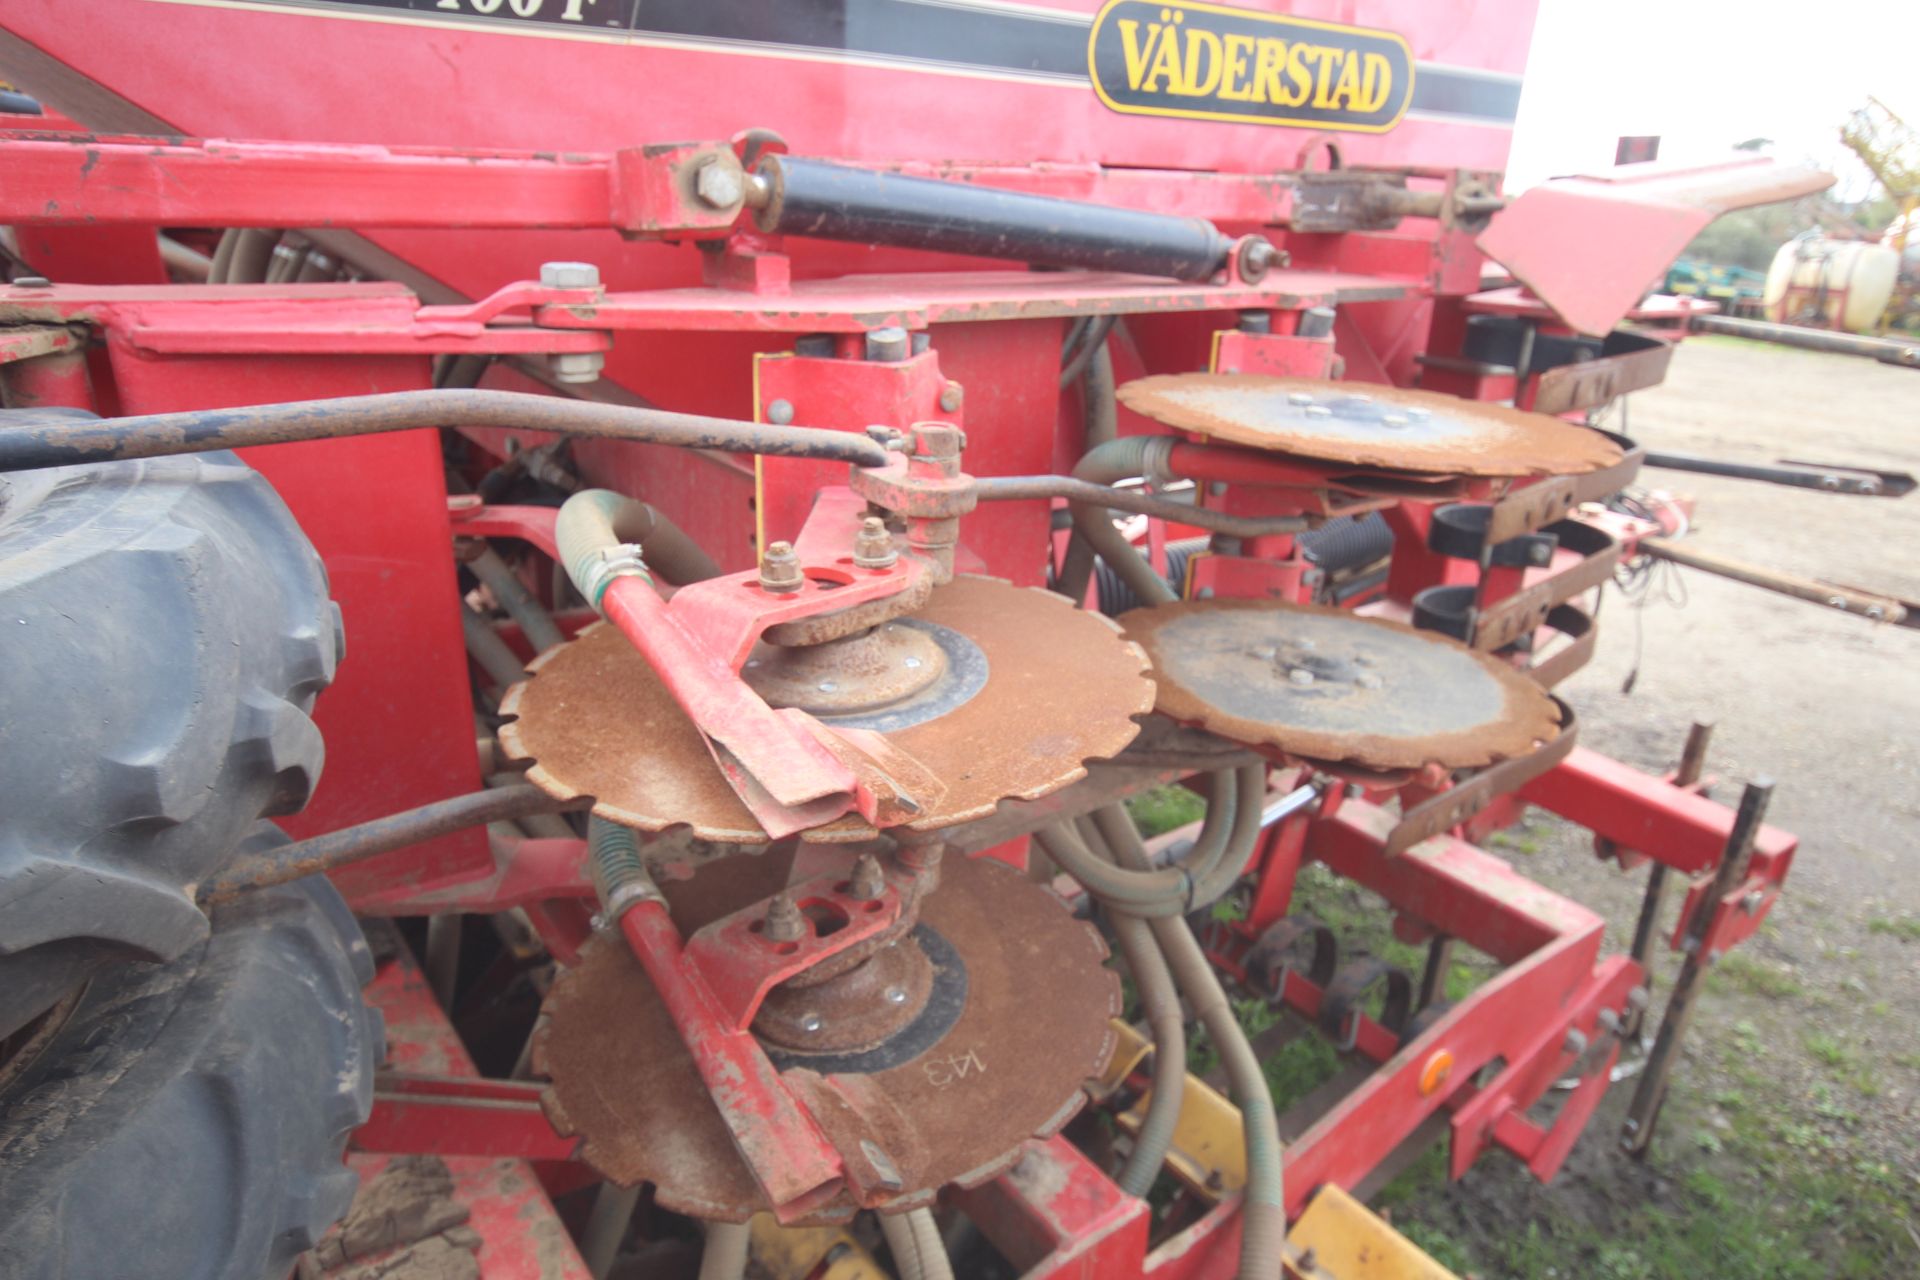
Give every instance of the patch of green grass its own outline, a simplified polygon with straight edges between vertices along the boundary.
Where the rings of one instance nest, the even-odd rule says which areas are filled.
[[[1870,918],[1867,923],[1868,933],[1873,934],[1891,936],[1903,942],[1920,942],[1920,916],[1902,915],[1894,917],[1880,917]]]
[[[1802,1041],[1803,1046],[1814,1060],[1831,1069],[1849,1068],[1855,1065],[1857,1058],[1855,1051],[1835,1036],[1822,1031],[1812,1030],[1803,1034]]]
[[[1126,800],[1126,807],[1145,838],[1151,838],[1200,819],[1205,815],[1206,802],[1192,791],[1175,784],[1168,784],[1141,793]]]
[[[1709,973],[1709,988],[1718,992],[1734,991],[1776,999],[1794,998],[1804,994],[1804,989],[1789,973],[1750,955],[1735,951],[1724,955]]]
[[[1821,1125],[1794,1119],[1781,1080],[1762,1075],[1756,1087],[1711,1098],[1727,1118],[1708,1126],[1701,1111],[1709,1100],[1677,1092],[1669,1105],[1661,1156],[1676,1179],[1670,1192],[1646,1201],[1615,1202],[1605,1222],[1593,1221],[1590,1202],[1556,1200],[1552,1191],[1530,1198],[1526,1226],[1486,1232],[1463,1231],[1447,1210],[1450,1193],[1438,1147],[1383,1189],[1375,1204],[1389,1212],[1395,1227],[1457,1274],[1518,1280],[1593,1276],[1605,1280],[1870,1280],[1920,1274],[1920,1248],[1909,1233],[1917,1211],[1912,1183],[1895,1167],[1847,1157]],[[1825,1125],[1855,1123],[1859,1116],[1820,1093],[1813,1112]]]

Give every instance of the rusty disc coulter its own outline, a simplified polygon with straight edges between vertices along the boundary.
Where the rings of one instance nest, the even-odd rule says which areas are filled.
[[[1599,433],[1543,414],[1431,392],[1365,384],[1247,374],[1184,374],[1144,377],[1121,388],[1119,398],[1129,408],[1164,425],[1228,443],[1321,461],[1397,471],[1462,476],[1499,477],[1581,474],[1620,462],[1620,447]]]
[[[1135,716],[1151,709],[1154,692],[1141,654],[1108,619],[1076,609],[1062,597],[985,578],[957,577],[914,613],[858,636],[807,647],[758,646],[742,677],[771,703],[805,709],[827,726],[876,731],[946,785],[945,793],[911,828],[929,831],[986,816],[1004,799],[1042,797],[1084,776],[1084,761],[1113,756],[1136,736]],[[617,630],[603,622],[539,659],[501,705],[515,719],[499,732],[508,754],[533,761],[527,779],[558,797],[594,796],[597,816],[651,832],[685,824],[699,840],[763,844],[768,838],[714,764],[702,737],[643,658]],[[805,835],[823,841],[862,840],[878,833],[855,814]]]
[[[1098,934],[1049,891],[997,860],[946,858],[938,889],[922,900],[917,924],[858,966],[814,986],[783,989],[778,1009],[764,1009],[755,1024],[777,1065],[837,1145],[869,1143],[881,1150],[902,1184],[888,1211],[927,1204],[944,1184],[977,1185],[1011,1165],[1025,1139],[1054,1133],[1080,1107],[1084,1082],[1099,1072],[1111,1051],[1110,1019],[1119,1011],[1119,987]],[[554,983],[536,1037],[534,1066],[553,1080],[542,1101],[557,1131],[581,1138],[580,1155],[601,1174],[620,1184],[651,1183],[662,1206],[710,1220],[741,1221],[766,1207],[667,1012],[629,949],[616,937],[601,937]],[[772,857],[708,863],[686,886],[671,886],[676,918],[688,932],[761,896]],[[858,1206],[846,1198],[819,1209],[814,1221],[845,1220]]]
[[[1176,720],[1291,757],[1374,770],[1475,767],[1528,753],[1557,732],[1558,716],[1550,697],[1523,674],[1446,636],[1338,609],[1252,600],[1181,602],[1130,612],[1121,619],[1128,635],[1141,644],[1152,658],[1158,710]]]

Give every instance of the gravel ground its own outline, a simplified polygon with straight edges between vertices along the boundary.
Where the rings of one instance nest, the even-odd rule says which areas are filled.
[[[1583,743],[1652,772],[1671,767],[1692,720],[1716,725],[1708,771],[1723,780],[1715,796],[1731,804],[1747,779],[1775,779],[1769,821],[1801,838],[1785,895],[1760,935],[1717,971],[1696,1020],[1651,1161],[1636,1164],[1614,1149],[1631,1084],[1615,1087],[1559,1181],[1540,1190],[1506,1160],[1487,1159],[1460,1187],[1416,1186],[1395,1219],[1459,1245],[1454,1262],[1482,1274],[1662,1276],[1705,1260],[1718,1276],[1920,1274],[1920,852],[1912,844],[1920,822],[1920,632],[1827,612],[1819,607],[1669,565],[1639,606],[1609,590],[1596,659],[1561,690],[1580,713]],[[1920,473],[1920,371],[1718,337],[1685,342],[1664,386],[1632,396],[1623,429],[1649,447],[1761,462],[1806,459]],[[1848,497],[1675,472],[1647,471],[1642,482],[1697,498],[1692,544],[1794,573],[1920,599],[1920,493],[1902,500]],[[1595,859],[1583,832],[1538,817],[1495,843],[1532,875],[1609,916],[1614,946],[1626,948],[1643,880]],[[1728,1188],[1733,1210],[1745,1195],[1778,1200],[1758,1220],[1785,1223],[1779,1253],[1712,1236],[1716,1188]],[[1804,1220],[1804,1173],[1832,1169],[1840,1214]],[[1668,1256],[1667,1227],[1705,1242]],[[1543,1229],[1566,1248],[1516,1248],[1515,1235],[1539,1240]],[[1671,1207],[1677,1218],[1646,1217],[1646,1205]],[[1654,1013],[1677,965],[1666,964]]]

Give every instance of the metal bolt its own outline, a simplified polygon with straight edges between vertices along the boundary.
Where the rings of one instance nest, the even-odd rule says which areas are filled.
[[[1603,1008],[1596,1015],[1596,1024],[1600,1029],[1608,1034],[1617,1035],[1622,1027],[1622,1019],[1620,1014],[1609,1008]]]
[[[886,1001],[895,1005],[901,1005],[907,1001],[908,995],[904,989],[899,987],[890,987],[883,993]]]
[[[1845,609],[1846,601],[1842,596],[1835,595],[1828,597],[1827,603],[1832,607]]]
[[[1881,606],[1875,605],[1871,605],[1866,608],[1863,615],[1870,620],[1879,621],[1884,620],[1885,616],[1885,611]]]
[[[1829,475],[1822,475],[1818,482],[1819,488],[1826,491],[1837,491],[1841,486],[1841,481],[1837,476]]]
[[[1288,403],[1297,406],[1303,406],[1312,404],[1316,402],[1316,398],[1313,394],[1303,391],[1294,391],[1287,394]]]
[[[543,263],[540,269],[540,284],[549,288],[597,288],[601,282],[598,268],[594,264],[579,262],[556,261]]]
[[[774,896],[769,902],[763,918],[763,932],[768,939],[778,942],[795,942],[805,936],[806,929],[804,916],[789,894],[781,893]]]
[[[776,399],[769,404],[767,411],[768,421],[773,424],[782,426],[791,424],[795,416],[795,410],[791,403],[784,399]]]
[[[1298,687],[1311,687],[1315,682],[1315,675],[1311,670],[1301,667],[1291,668],[1288,674],[1289,683]]]
[[[812,358],[833,358],[836,348],[836,340],[833,334],[809,334],[795,339],[794,349],[795,355]]]
[[[605,927],[606,921],[604,916],[599,913],[595,913],[590,916],[590,928],[595,932],[599,932]]]
[[[1257,334],[1270,334],[1272,330],[1272,314],[1265,311],[1249,310],[1239,313],[1237,326],[1240,331]]]
[[[1371,690],[1376,690],[1383,687],[1384,681],[1379,675],[1371,672],[1362,672],[1356,678],[1355,682],[1359,687]]]
[[[1627,1005],[1636,1010],[1644,1011],[1650,1003],[1650,994],[1647,988],[1640,986],[1636,986],[1630,990],[1627,996]]]
[[[903,665],[908,669],[918,669],[922,665],[922,660],[917,657],[909,656],[903,660]]]
[[[760,561],[760,587],[768,592],[785,593],[798,590],[804,583],[804,576],[791,544],[785,541],[776,541],[767,547]]]
[[[881,518],[869,516],[863,519],[854,540],[853,559],[855,566],[866,569],[886,569],[897,563],[899,554],[894,547],[892,537]]]
[[[801,1016],[798,1022],[799,1030],[808,1033],[814,1033],[819,1031],[823,1025],[823,1019],[816,1013],[808,1013]]]
[[[1427,408],[1416,406],[1409,406],[1404,411],[1411,421],[1425,421],[1431,417],[1431,411]]]
[[[1228,556],[1236,556],[1241,553],[1243,545],[1241,539],[1227,535],[1215,534],[1211,540],[1211,550],[1216,554]]]
[[[1873,479],[1863,479],[1857,482],[1857,492],[1866,496],[1873,496],[1879,494],[1881,488],[1880,481]]]
[[[1323,418],[1331,416],[1332,410],[1325,405],[1314,404],[1307,406],[1304,411],[1306,417]]]
[[[731,209],[743,200],[745,192],[744,174],[733,155],[716,154],[707,158],[700,167],[695,177],[695,191],[702,202],[717,210]]]
[[[1536,566],[1547,566],[1551,561],[1553,550],[1552,546],[1545,542],[1536,542],[1529,547],[1529,561]]]
[[[820,681],[816,687],[819,692],[828,693],[837,692],[838,687],[837,683],[830,681]]]
[[[1202,600],[1214,598],[1215,592],[1213,588],[1209,587],[1199,589],[1197,597]]]
[[[884,871],[874,854],[866,853],[857,858],[850,877],[849,891],[852,896],[863,901],[871,901],[880,897],[884,891],[885,885]]]
[[[1749,915],[1756,914],[1765,900],[1765,893],[1760,890],[1752,890],[1742,898],[1741,905],[1743,912]]]
[[[1226,495],[1228,488],[1226,482],[1222,481],[1211,481],[1208,486],[1208,492],[1210,496],[1218,497]]]
[[[1407,426],[1410,420],[1406,415],[1399,413],[1386,413],[1380,419],[1382,426],[1389,428],[1399,428]]]
[[[557,382],[570,385],[593,383],[599,379],[604,368],[605,358],[602,352],[578,352],[574,353],[550,353],[548,357],[549,371]]]
[[[930,350],[931,344],[931,333],[925,330],[914,332],[911,336],[911,348],[912,354],[917,355],[923,354]]]
[[[1372,395],[1364,393],[1352,393],[1347,397],[1353,401],[1362,404],[1367,404],[1372,403],[1373,399]]]
[[[1277,649],[1271,646],[1259,646],[1249,651],[1250,655],[1263,660],[1273,660],[1277,655]]]
[[[963,401],[963,390],[960,384],[953,382],[948,382],[940,394],[938,403],[941,410],[950,413],[956,412],[961,408]]]
[[[1577,1028],[1569,1028],[1563,1043],[1563,1051],[1576,1056],[1585,1052],[1589,1043],[1587,1036]]]
[[[906,329],[898,326],[888,326],[868,331],[865,337],[865,356],[868,361],[897,362],[908,358],[911,351],[911,340]]]

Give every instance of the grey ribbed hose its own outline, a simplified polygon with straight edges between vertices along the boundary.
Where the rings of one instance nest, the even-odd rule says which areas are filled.
[[[1183,914],[1203,902],[1199,890],[1214,879],[1214,868],[1237,857],[1244,866],[1245,853],[1230,847],[1243,807],[1239,774],[1222,770],[1213,774],[1212,796],[1200,835],[1183,864],[1141,872],[1114,865],[1093,854],[1068,825],[1044,828],[1034,833],[1044,849],[1061,868],[1086,885],[1090,892],[1116,908],[1143,917]],[[1254,830],[1257,835],[1259,815],[1257,782],[1246,803],[1252,803]],[[1105,832],[1097,814],[1094,823]]]
[[[899,1280],[923,1280],[924,1274],[921,1266],[919,1244],[909,1214],[886,1215],[881,1213],[879,1220],[882,1233],[890,1251]]]
[[[1149,925],[1180,990],[1209,1033],[1227,1071],[1232,1099],[1241,1110],[1248,1176],[1242,1209],[1243,1227],[1238,1280],[1271,1280],[1280,1274],[1286,1227],[1281,1141],[1268,1081],[1225,993],[1183,916],[1150,919]],[[1142,871],[1151,865],[1137,839],[1114,850],[1121,860]]]
[[[1115,910],[1109,914],[1115,938],[1134,980],[1152,1037],[1154,1054],[1152,1084],[1145,1117],[1135,1138],[1133,1150],[1117,1183],[1129,1195],[1144,1198],[1154,1183],[1171,1144],[1183,1102],[1187,1060],[1184,1021],[1172,975],[1145,919]]]
[[[910,1211],[907,1215],[917,1248],[920,1271],[924,1280],[953,1280],[953,1270],[930,1208],[920,1208]]]
[[[548,613],[530,593],[518,575],[495,550],[489,546],[468,562],[468,567],[489,590],[501,607],[519,626],[537,655],[564,642],[564,637]]]
[[[750,1228],[748,1224],[709,1222],[705,1224],[706,1234],[697,1280],[740,1280],[745,1272],[749,1252]]]
[[[492,626],[463,601],[460,606],[464,642],[468,654],[501,689],[525,677],[523,663]]]

